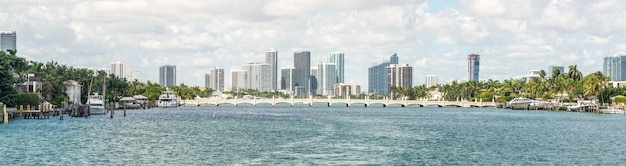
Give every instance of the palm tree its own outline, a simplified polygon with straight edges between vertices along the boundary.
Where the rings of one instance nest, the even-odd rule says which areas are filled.
[[[607,82],[609,79],[609,77],[603,75],[601,72],[597,71],[597,72],[585,76],[584,81],[584,86],[583,84],[584,90],[584,95],[586,96],[590,95],[599,96],[599,93],[607,89]],[[605,103],[602,100],[601,103]]]
[[[571,65],[570,64],[569,69],[567,74],[568,78],[571,78],[575,80],[576,81],[577,81],[581,80],[582,76],[582,73],[578,70],[577,69],[577,65]]]

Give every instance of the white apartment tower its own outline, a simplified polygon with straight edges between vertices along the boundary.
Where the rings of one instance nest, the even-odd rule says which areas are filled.
[[[249,86],[245,83],[247,83],[247,79],[248,75],[246,70],[238,69],[232,69],[231,72],[231,90],[235,91],[241,89],[247,89],[245,88]]]
[[[125,78],[125,64],[121,62],[117,61],[119,62],[113,62],[111,63],[111,67],[110,69],[111,73],[109,74],[112,74],[120,78]]]
[[[278,88],[278,74],[278,54],[276,50],[275,49],[271,49],[267,51],[266,50],[265,56],[266,54],[266,63],[270,64],[270,76],[271,86],[271,90],[277,90]]]
[[[224,90],[224,69],[219,68],[215,67],[215,68],[210,69],[209,74],[209,86],[206,88],[210,88],[216,91],[220,91],[223,92]]]
[[[318,68],[316,77],[317,81],[317,94],[320,94],[326,96],[332,96],[333,94],[333,85],[336,84],[337,80],[336,71],[336,65],[333,63],[320,62],[319,64],[318,62]]]
[[[271,81],[270,83],[271,75],[270,76],[271,69],[271,65],[267,63],[262,62],[260,63],[248,63],[243,65],[242,67],[247,73],[247,85],[246,89],[258,90],[260,92],[270,92],[271,90]]]
[[[438,77],[435,75],[427,75],[425,81],[426,79],[425,84],[425,86],[428,87],[432,87],[438,85]]]
[[[398,65],[400,64],[391,64],[387,67],[387,71],[388,87],[391,87],[396,86],[394,87],[408,88],[412,87],[412,67],[408,64]]]

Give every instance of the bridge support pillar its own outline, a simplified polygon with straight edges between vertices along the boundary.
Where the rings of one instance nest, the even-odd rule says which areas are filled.
[[[331,107],[332,103],[332,97],[330,96],[328,96],[328,107]]]

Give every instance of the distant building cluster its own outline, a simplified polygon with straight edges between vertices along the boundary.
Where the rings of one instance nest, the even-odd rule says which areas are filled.
[[[412,67],[408,64],[399,65],[399,58],[395,52],[390,58],[389,62],[384,62],[379,64],[375,64],[368,69],[368,92],[373,94],[386,95],[390,94],[389,88],[393,87],[408,88],[412,87],[413,81]]]

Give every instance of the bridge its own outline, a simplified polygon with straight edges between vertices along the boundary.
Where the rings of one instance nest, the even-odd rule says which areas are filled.
[[[287,106],[288,107],[300,106],[317,107],[498,107],[497,103],[493,102],[486,102],[478,101],[480,102],[458,101],[433,101],[411,100],[381,100],[359,99],[291,99],[273,98],[271,99],[211,99],[189,100],[182,100],[180,103],[181,106],[232,106],[236,107],[243,106],[250,106],[254,107],[258,106],[281,107]]]

